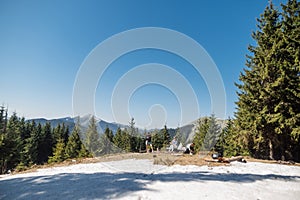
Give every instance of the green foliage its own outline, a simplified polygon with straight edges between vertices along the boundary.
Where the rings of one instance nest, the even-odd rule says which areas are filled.
[[[52,156],[53,150],[53,140],[51,127],[50,123],[46,123],[46,125],[42,127],[42,131],[41,140],[39,146],[39,155],[40,163],[44,163],[47,162],[49,156]]]
[[[131,152],[138,152],[140,147],[140,136],[136,128],[135,127],[135,123],[134,118],[131,118],[131,121],[129,123],[129,128],[128,132],[129,130],[130,142]]]
[[[156,131],[150,135],[152,135],[152,140],[151,138],[152,144],[154,149],[159,149],[163,148],[164,142],[164,136],[161,131]]]
[[[220,153],[224,156],[228,157],[242,155],[248,155],[247,146],[249,145],[248,141],[250,140],[242,137],[244,135],[237,130],[235,125],[234,120],[233,120],[229,118],[226,123],[226,125],[221,132],[218,141],[215,146],[215,150]]]
[[[131,145],[130,141],[131,139],[130,135],[127,132],[127,130],[122,131],[121,128],[118,128],[115,135],[113,139],[113,141],[116,147],[118,147],[120,151],[122,151],[129,152],[131,149]]]
[[[32,124],[31,137],[27,140],[26,151],[28,155],[30,162],[38,164],[38,152],[40,144],[41,136],[41,127],[39,123],[39,130],[38,127],[37,128],[36,124],[33,120]]]
[[[88,151],[83,143],[81,143],[81,147],[78,155],[79,158],[86,158],[94,156]]]
[[[102,134],[100,138],[101,144],[101,148],[100,153],[101,155],[114,153],[116,149],[113,144],[114,137],[112,131],[107,127],[103,135]]]
[[[163,129],[162,128],[161,132],[163,136],[163,145],[165,148],[170,145],[170,140],[171,142],[170,137],[170,136],[167,126],[165,125]]]
[[[79,137],[80,133],[79,126],[75,128],[71,138],[68,141],[69,135],[69,129],[64,124],[60,124],[56,127],[52,128],[49,122],[44,125],[37,124],[33,121],[27,121],[23,118],[18,118],[15,112],[7,121],[7,111],[4,107],[0,107],[0,170],[0,174],[5,173],[9,170],[15,170],[22,171],[34,164],[41,164],[55,162],[60,162],[68,158],[88,157],[92,156],[82,143]]]
[[[195,133],[194,137],[193,142],[195,145],[194,147],[196,152],[202,151],[206,150],[204,148],[204,141],[207,131],[208,133],[209,125],[209,120],[206,116],[205,118],[202,118],[198,119],[195,131]]]
[[[64,123],[61,124],[63,125],[59,124],[53,129],[53,141],[55,145],[56,143],[59,139],[63,139],[63,140],[65,144],[66,145],[68,141],[69,135],[69,127],[66,127]]]
[[[126,128],[123,132],[122,130],[122,142],[123,146],[122,144],[123,149],[127,152],[130,152],[131,148],[131,137],[127,131]]]
[[[214,114],[212,114],[209,118],[207,117],[201,118],[197,121],[197,125],[195,131],[193,142],[195,144],[195,148],[194,146],[196,152],[203,151],[209,151],[214,150],[214,148],[219,138],[221,132],[221,128],[219,124],[217,122],[216,118]]]
[[[65,160],[66,159],[65,150],[65,144],[63,139],[58,139],[56,146],[54,150],[53,156],[50,156],[48,162],[50,163],[61,162]]]
[[[203,142],[203,148],[208,151],[211,150],[213,150],[216,143],[219,138],[219,136],[221,132],[221,128],[219,124],[217,124],[216,118],[214,114],[212,114],[209,118],[209,126]]]
[[[20,160],[21,142],[20,125],[19,120],[20,120],[17,116],[15,112],[10,118],[7,124],[7,126],[5,132],[3,136],[3,142],[2,140],[3,145],[1,150],[2,160],[2,172],[4,172],[17,166],[17,165]]]
[[[299,62],[300,52],[300,14],[299,16],[300,3],[295,0],[289,0],[286,5],[282,5],[282,13],[277,10],[270,4],[258,20],[258,30],[253,34],[253,38],[256,42],[258,46],[249,46],[250,55],[248,55],[246,64],[247,68],[240,76],[241,84],[236,84],[239,90],[238,97],[236,118],[237,122],[237,128],[240,132],[240,136],[246,140],[248,151],[252,156],[260,158],[281,159],[289,159],[300,160],[299,153],[299,137],[300,133],[299,129],[300,125],[300,66]]]
[[[98,155],[99,152],[101,147],[100,139],[99,134],[97,130],[96,120],[94,116],[92,116],[89,122],[89,124],[88,128],[86,132],[86,136],[85,145],[88,151],[92,153],[94,155]]]
[[[85,147],[82,144],[80,137],[79,138],[80,133],[80,129],[78,125],[76,125],[73,130],[68,140],[65,151],[66,158],[75,158],[79,157],[80,152],[82,153],[84,152],[81,152],[82,147]],[[64,142],[64,139],[61,140]]]
[[[121,128],[119,127],[116,132],[115,137],[113,139],[114,144],[118,147],[122,149],[124,148],[124,143],[123,139],[122,132]]]

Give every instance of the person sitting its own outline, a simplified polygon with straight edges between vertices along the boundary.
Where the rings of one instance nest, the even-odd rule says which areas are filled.
[[[173,152],[175,147],[176,149],[177,147],[177,142],[176,135],[170,143],[169,151],[172,151]]]
[[[190,145],[189,143],[186,147],[186,151],[185,149],[184,154],[188,154],[193,155],[195,153],[194,146],[196,144],[192,143]]]

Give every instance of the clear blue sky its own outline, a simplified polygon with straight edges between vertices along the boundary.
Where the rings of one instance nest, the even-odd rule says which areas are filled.
[[[50,1],[30,1],[0,0],[0,67],[1,71],[0,86],[0,103],[9,106],[10,112],[16,111],[18,115],[28,118],[55,118],[73,115],[72,100],[73,86],[80,66],[89,53],[101,42],[113,35],[131,29],[145,27],[161,27],[178,31],[192,38],[204,47],[216,64],[222,76],[226,92],[226,116],[233,116],[237,97],[234,82],[238,81],[239,74],[244,66],[248,45],[253,43],[251,32],[256,29],[256,19],[263,11],[267,4],[267,0],[250,0],[240,1],[236,0],[220,1],[197,0],[193,1],[158,0],[148,1],[119,0],[95,1],[88,0],[66,1],[54,0]],[[138,65],[149,63],[161,63],[174,68],[189,81],[199,100],[200,116],[208,115],[212,112],[208,90],[200,76],[193,76],[196,72],[191,68],[181,68],[188,64],[179,57],[167,52],[158,51],[154,49],[147,49],[129,53],[119,58],[112,65],[105,73],[98,86],[95,97],[95,115],[107,121],[115,121],[111,112],[110,104],[112,91],[118,81],[124,74]],[[156,84],[142,86],[132,94],[131,98],[123,100],[128,102],[130,115],[135,117],[137,124],[142,127],[146,127],[149,119],[148,112],[156,112],[154,116],[165,115],[167,126],[174,127],[181,123],[179,119],[180,112],[178,100],[174,91]],[[273,0],[276,7],[283,1]],[[120,120],[126,124],[129,120]],[[152,124],[152,126],[160,126],[161,124]]]

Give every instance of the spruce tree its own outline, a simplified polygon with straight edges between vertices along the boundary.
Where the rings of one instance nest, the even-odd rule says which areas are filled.
[[[122,138],[123,148],[126,152],[130,152],[132,148],[131,147],[131,138],[130,134],[129,134],[127,129],[125,128],[122,132]]]
[[[43,163],[48,161],[48,157],[51,156],[52,156],[53,150],[53,140],[51,127],[50,123],[46,123],[45,126],[42,127],[42,131],[39,151],[40,162]]]
[[[63,122],[63,131],[64,129],[63,133],[62,138],[64,140],[65,146],[68,142],[68,141],[70,133],[69,126],[65,127],[65,125]]]
[[[215,150],[220,153],[224,156],[228,157],[242,155],[248,155],[248,152],[244,145],[244,141],[250,141],[245,139],[239,135],[239,131],[236,130],[235,121],[230,118],[226,121],[226,125],[221,132],[217,143],[215,146]]]
[[[40,122],[34,130],[32,137],[33,141],[32,142],[32,152],[33,160],[32,158],[33,163],[38,164],[43,164],[43,156],[41,155],[42,143],[43,138],[42,131],[42,124],[41,126]]]
[[[86,136],[85,145],[88,151],[92,153],[93,155],[97,155],[101,147],[99,134],[97,130],[96,120],[94,116],[92,116],[89,122],[89,124],[88,128],[86,132]]]
[[[93,156],[87,149],[83,143],[81,143],[81,147],[78,155],[79,158],[83,158],[92,157]]]
[[[62,136],[61,138],[63,130],[62,129],[61,124],[59,124],[54,128],[53,129],[53,133],[54,143],[56,144],[60,138],[61,140],[62,138]]]
[[[37,139],[37,135],[35,135],[36,125],[35,121],[34,120],[32,121],[27,123],[26,126],[26,130],[29,134],[31,136],[24,141],[26,141],[25,144],[22,155],[24,156],[24,162],[23,160],[25,166],[29,166],[35,163],[36,163],[37,157],[37,145],[38,143],[36,137]]]
[[[206,117],[205,117],[197,120],[196,128],[195,129],[195,133],[194,137],[193,142],[195,144],[195,148],[194,146],[196,152],[203,151],[207,150],[204,147],[204,140],[209,128],[209,119]]]
[[[118,127],[118,128],[115,135],[113,139],[114,144],[119,148],[124,150],[125,149],[123,138],[122,131],[120,127]]]
[[[163,148],[164,144],[164,136],[161,131],[155,130],[154,133],[150,134],[152,135],[152,140],[151,138],[152,144],[154,149],[159,149]]]
[[[63,139],[59,138],[56,144],[56,146],[53,151],[53,156],[50,156],[48,162],[51,163],[56,162],[60,162],[64,161],[66,157],[65,150],[65,145]]]
[[[131,151],[134,152],[138,152],[140,144],[139,143],[139,137],[140,137],[138,132],[135,126],[135,122],[133,117],[132,117],[130,122],[129,123],[129,129],[130,141]]]
[[[22,166],[18,168],[21,169],[25,168],[28,164],[28,155],[26,151],[26,147],[28,138],[30,138],[30,133],[28,128],[29,122],[26,122],[24,117],[23,117],[20,122],[20,134],[21,139],[20,144],[20,161],[18,165],[18,166]]]
[[[221,132],[221,128],[220,126],[217,122],[217,120],[214,114],[212,114],[209,118],[209,127],[206,134],[203,143],[205,151],[206,150],[211,151],[209,150],[214,150],[215,144],[216,144],[218,139]]]
[[[161,130],[163,137],[163,145],[165,148],[170,145],[170,140],[171,142],[170,137],[170,135],[167,127],[166,124],[162,130]]]
[[[79,136],[80,134],[80,129],[78,125],[76,125],[73,130],[68,140],[65,151],[65,157],[68,158],[75,158],[79,157],[80,152],[83,146],[81,140]],[[64,143],[64,139],[62,138],[61,139]]]
[[[178,142],[182,144],[182,145],[185,144],[187,137],[186,139],[187,135],[185,134],[183,133],[185,132],[182,132],[180,127],[179,126],[176,128],[175,137],[176,137]]]
[[[6,131],[4,134],[2,152],[1,151],[2,157],[2,170],[0,171],[4,172],[8,170],[10,170],[17,166],[17,165],[20,161],[20,154],[22,147],[21,137],[20,128],[20,120],[17,116],[15,112],[13,114],[8,121]]]
[[[240,76],[241,84],[236,84],[239,89],[238,95],[239,99],[237,103],[238,108],[236,113],[237,125],[241,137],[245,138],[244,145],[248,147],[249,153],[256,157],[262,158],[279,159],[291,158],[298,159],[293,154],[299,135],[299,131],[300,120],[299,116],[300,100],[299,94],[300,86],[299,73],[300,75],[299,62],[299,3],[295,0],[289,0],[286,6],[282,5],[283,9],[282,13],[275,9],[271,3],[265,10],[258,21],[258,30],[253,34],[253,38],[256,42],[258,46],[249,46],[250,55],[248,55],[246,64],[247,68]]]
[[[107,126],[103,135],[102,135],[100,140],[101,142],[101,151],[100,151],[102,155],[105,154],[109,154],[114,153],[115,147],[114,149],[113,142],[113,134],[111,130],[110,130]]]

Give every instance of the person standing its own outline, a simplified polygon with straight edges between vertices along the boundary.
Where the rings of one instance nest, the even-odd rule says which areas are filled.
[[[153,149],[151,139],[151,135],[148,133],[146,137],[146,142],[145,140],[146,148],[146,152],[149,153],[151,149],[151,152],[153,152]]]

